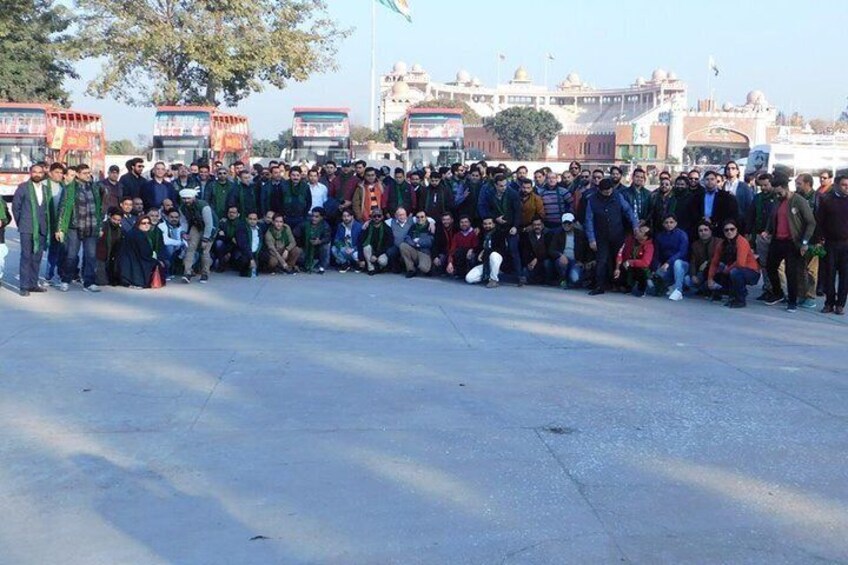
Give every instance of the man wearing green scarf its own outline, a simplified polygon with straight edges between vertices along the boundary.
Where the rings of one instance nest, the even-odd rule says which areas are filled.
[[[52,232],[48,210],[50,199],[44,179],[45,175],[45,168],[42,163],[30,166],[30,179],[18,186],[14,194],[12,210],[19,232],[21,244],[20,269],[20,294],[27,297],[32,292],[46,292],[38,284],[38,275],[43,253],[46,247],[48,238]]]
[[[264,238],[265,247],[263,252],[265,267],[269,272],[276,273],[283,272],[292,273],[301,254],[301,250],[296,244],[296,240],[290,227],[285,222],[284,214],[278,214],[274,217],[272,225],[266,232]]]
[[[297,239],[302,242],[303,254],[301,255],[305,271],[309,273],[316,272],[322,275],[329,266],[330,258],[330,226],[324,219],[325,211],[323,207],[317,207],[312,210],[310,220],[301,224],[294,232]]]
[[[413,278],[419,271],[425,275],[429,275],[432,267],[432,259],[431,255],[434,239],[430,231],[430,225],[426,214],[423,210],[416,213],[414,224],[400,246],[400,252],[406,268],[406,278]]]
[[[86,163],[76,167],[77,177],[66,186],[59,204],[58,220],[55,232],[56,240],[66,246],[66,259],[59,290],[65,292],[69,289],[69,285],[78,267],[78,259],[81,248],[83,252],[83,289],[88,292],[101,292],[96,283],[96,256],[97,242],[100,235],[100,226],[103,215],[101,207],[101,193],[94,185],[90,168]]]
[[[201,199],[207,202],[212,208],[215,214],[216,220],[223,220],[227,212],[227,199],[234,186],[228,177],[227,169],[223,167],[218,167],[216,179],[205,186],[201,193]]]

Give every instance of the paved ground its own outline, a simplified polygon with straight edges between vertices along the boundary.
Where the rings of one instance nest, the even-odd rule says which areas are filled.
[[[160,291],[109,290],[95,297],[79,290],[24,298],[0,290],[0,508],[0,563],[106,564],[423,563],[771,563],[848,562],[848,382],[847,321],[806,311],[793,314],[759,305],[737,312],[692,299],[683,303],[537,288],[488,290],[444,281],[333,273],[325,276],[263,277],[253,281],[216,275],[208,286],[175,284]],[[14,255],[8,263],[7,282],[18,272]]]

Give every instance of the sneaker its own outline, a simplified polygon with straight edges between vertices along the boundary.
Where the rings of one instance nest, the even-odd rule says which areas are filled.
[[[568,281],[567,281],[564,280],[559,283],[560,288],[564,289],[568,289],[569,287]]]
[[[810,298],[807,298],[802,301],[799,304],[800,308],[813,309],[817,308],[817,304],[816,301]]]
[[[339,268],[338,271],[340,273],[345,273],[349,272],[351,268],[349,265],[345,265],[345,266]]]
[[[143,290],[143,287],[138,286],[134,285],[130,285],[128,288],[132,290]]]
[[[673,301],[679,301],[683,300],[683,295],[681,291],[676,289],[674,289],[669,295],[669,299]]]
[[[204,284],[208,283],[208,275],[204,274],[202,275],[201,275],[199,283]]]
[[[101,292],[101,290],[98,285],[94,284],[91,284],[87,286],[83,286],[83,291],[88,292],[97,293]]]
[[[60,282],[56,288],[60,291],[63,292],[68,292],[69,288],[69,284],[65,282]]]
[[[781,296],[778,296],[770,295],[765,298],[764,302],[765,304],[770,306],[775,305],[783,301],[785,297]]]
[[[797,305],[793,304],[788,304],[786,310],[786,311],[790,313],[794,313],[797,312]]]
[[[630,292],[632,296],[639,298],[645,297],[645,291],[638,288],[638,287],[634,286],[632,290]]]
[[[182,278],[183,283],[188,284],[190,284],[192,279],[192,276],[190,275],[184,275]]]
[[[498,282],[493,280],[489,280],[487,284],[486,283],[486,288],[495,288],[499,286],[499,284]]]
[[[323,274],[325,273],[325,269],[321,266],[320,265],[317,269],[317,273],[322,275]]]

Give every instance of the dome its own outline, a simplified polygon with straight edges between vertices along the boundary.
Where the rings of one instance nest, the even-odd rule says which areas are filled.
[[[652,81],[657,82],[661,82],[667,80],[668,76],[665,70],[658,68],[653,71],[652,76]]]
[[[668,71],[667,79],[670,81],[674,81],[678,80],[676,73],[670,71],[669,73]]]
[[[420,64],[416,63],[412,65],[411,70],[412,73],[420,74],[424,72],[423,68]]]
[[[481,86],[481,81],[478,77],[474,77],[471,82],[472,86],[477,87]]]
[[[407,71],[407,67],[406,63],[402,61],[399,61],[394,64],[393,69],[393,73],[399,75],[404,75]]]
[[[734,107],[732,103],[728,102],[725,102],[722,107],[722,110],[725,111],[729,111],[733,110]]]
[[[581,84],[579,75],[574,72],[572,72],[568,74],[565,81],[575,86],[579,86]]]
[[[456,82],[460,84],[464,84],[470,82],[471,78],[470,73],[463,69],[456,72]]]
[[[514,73],[513,80],[517,82],[529,82],[530,78],[528,73],[523,66],[519,66]]]
[[[408,84],[403,81],[397,81],[392,87],[392,97],[396,98],[408,95],[410,90]]]
[[[636,86],[643,86],[646,84],[646,80],[642,77],[637,77],[635,81]]]
[[[752,105],[763,104],[763,106],[766,102],[765,96],[762,91],[757,90],[753,90],[748,93],[746,100],[747,104]]]

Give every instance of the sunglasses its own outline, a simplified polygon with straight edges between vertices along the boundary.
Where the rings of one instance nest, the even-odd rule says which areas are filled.
[[[140,225],[151,225],[151,222],[149,221],[144,221],[140,222]]]
[[[723,231],[726,233],[731,233],[736,231],[736,228],[725,228]]]

